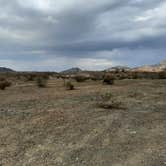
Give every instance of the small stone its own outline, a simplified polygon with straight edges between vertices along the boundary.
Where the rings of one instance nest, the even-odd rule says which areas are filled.
[[[136,134],[138,132],[134,131],[131,131],[130,134]]]

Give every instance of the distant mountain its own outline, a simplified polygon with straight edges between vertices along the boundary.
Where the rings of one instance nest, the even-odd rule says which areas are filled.
[[[66,74],[76,74],[82,71],[80,68],[74,67],[76,68],[71,68],[67,70],[65,70],[59,73]]]
[[[9,68],[1,67],[0,68],[0,73],[10,72],[14,72],[15,71]]]
[[[109,72],[110,71],[128,71],[132,69],[126,66],[114,66],[116,67],[112,67],[105,70],[105,71]]]
[[[166,59],[165,61],[161,61],[159,64],[151,65],[145,65],[140,67],[134,68],[133,67],[132,71],[145,72],[160,72],[166,70]]]

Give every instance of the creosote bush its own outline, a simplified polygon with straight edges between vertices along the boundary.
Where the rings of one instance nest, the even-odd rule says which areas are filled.
[[[10,82],[6,80],[2,80],[1,82],[0,80],[0,88],[1,90],[5,90],[7,88],[5,87],[10,87],[11,85],[11,83]]]
[[[74,90],[74,86],[69,80],[66,84],[66,90]]]

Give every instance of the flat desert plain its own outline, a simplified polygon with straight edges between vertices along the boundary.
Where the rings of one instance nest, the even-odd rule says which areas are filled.
[[[104,85],[99,81],[88,81],[81,83],[72,82],[75,86],[75,90],[66,90],[63,85],[63,80],[59,79],[50,79],[46,88],[38,88],[34,82],[24,83],[26,82],[19,83],[12,86],[3,91],[0,91],[0,165],[3,166],[166,166],[166,80],[148,80],[144,79],[130,80],[117,80],[114,85]],[[112,96],[110,100],[115,100],[121,103],[121,107],[109,108],[106,109],[98,106],[98,97],[109,92]]]

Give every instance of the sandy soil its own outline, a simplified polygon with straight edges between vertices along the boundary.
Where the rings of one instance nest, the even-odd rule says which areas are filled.
[[[69,91],[65,90],[62,80],[50,80],[47,88],[39,89],[33,83],[24,83],[13,86],[4,91],[0,91],[0,165],[3,166],[90,166],[166,166],[166,80],[128,80],[116,81],[114,86],[104,85],[100,82],[88,81],[84,83],[75,83],[77,90]],[[109,91],[117,100],[122,102],[124,108],[120,109],[104,109],[97,107],[95,99],[98,96]]]

